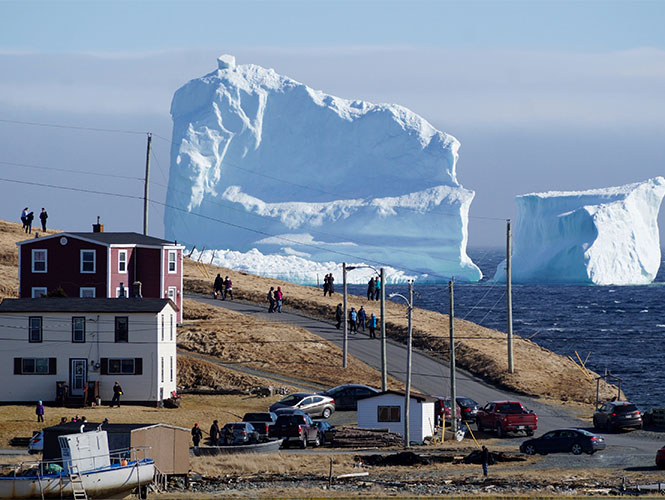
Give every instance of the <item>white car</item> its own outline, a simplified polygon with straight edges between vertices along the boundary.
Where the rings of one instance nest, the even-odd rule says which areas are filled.
[[[28,447],[28,452],[31,454],[39,453],[43,452],[44,446],[44,431],[39,431],[33,435],[33,436],[30,440]]]

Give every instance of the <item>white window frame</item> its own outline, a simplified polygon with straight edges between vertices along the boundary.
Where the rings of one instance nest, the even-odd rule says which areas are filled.
[[[108,358],[107,365],[107,375],[136,375],[136,362],[135,358]],[[123,371],[122,367],[124,363],[128,363],[131,362],[132,369],[130,373],[130,371]],[[111,362],[118,362],[119,370],[115,371],[111,370]]]
[[[127,274],[127,259],[128,251],[126,250],[119,250],[118,253],[118,273],[121,274]],[[124,269],[122,268],[121,264],[125,265],[124,266]],[[121,259],[121,256],[124,256],[124,259]]]
[[[167,298],[171,299],[174,303],[178,303],[176,301],[177,291],[177,287],[175,286],[169,286],[167,289]]]
[[[30,316],[28,319],[28,339],[29,343],[43,343],[43,330],[44,329],[42,316]],[[33,337],[33,331],[35,335]]]
[[[85,316],[72,316],[72,343],[86,343],[86,320]],[[81,335],[81,339],[77,339],[76,334],[78,333]],[[77,325],[81,327],[80,329],[77,329]],[[82,325],[80,322],[82,319]]]
[[[47,287],[32,287],[31,290],[31,298],[42,298],[42,293],[45,297],[47,295],[48,291],[47,292]]]
[[[164,383],[165,365],[164,367],[164,358],[162,355],[161,360],[161,383]]]
[[[168,250],[167,259],[167,269],[169,274],[172,274],[177,273],[177,250]],[[173,264],[173,271],[171,268],[171,264]],[[173,260],[171,260],[171,259],[173,255]]]
[[[96,273],[96,249],[80,249],[80,273],[85,274],[92,274]],[[92,264],[93,270],[84,270],[84,261],[83,256],[88,253],[92,253],[93,257]]]
[[[124,296],[125,298],[129,298],[129,289],[126,287],[124,287]],[[120,297],[120,287],[116,287],[115,293],[115,297],[118,298]]]
[[[51,374],[49,370],[49,358],[29,358],[21,358],[21,375],[47,375]],[[25,371],[25,361],[32,360],[34,365],[34,371]],[[46,363],[46,371],[43,370],[44,364],[44,360]],[[39,369],[41,366],[41,370]]]
[[[173,341],[174,337],[174,315],[172,314],[169,315],[170,319],[170,341]]]
[[[173,382],[174,380],[174,357],[172,356],[170,356],[170,381]]]
[[[161,314],[161,341],[163,342],[165,339],[165,319],[164,314]]]
[[[96,288],[94,287],[80,287],[80,289],[79,293],[81,298],[96,298]],[[89,295],[85,294],[88,293]]]
[[[48,273],[48,249],[33,249],[31,254],[32,258],[31,267],[33,273]],[[35,257],[38,252],[43,252],[44,256],[43,261],[41,260],[37,261]],[[39,269],[39,270],[35,268],[35,262],[43,262],[44,268],[43,270]]]

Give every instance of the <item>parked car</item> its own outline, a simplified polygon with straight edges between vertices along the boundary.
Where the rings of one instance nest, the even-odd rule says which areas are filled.
[[[436,399],[434,406],[434,410],[436,422],[436,426],[441,426],[444,422],[450,422],[452,413],[451,404],[451,398],[446,396],[434,396]],[[461,420],[461,412],[460,408],[456,404],[456,418]]]
[[[247,422],[252,424],[255,430],[259,433],[261,437],[267,437],[269,432],[269,427],[274,424],[277,419],[277,415],[272,412],[252,412],[246,413],[243,417],[243,422]]]
[[[347,410],[356,411],[357,409],[357,400],[377,394],[381,391],[367,385],[355,384],[344,384],[332,388],[320,393],[334,399],[335,403],[335,411],[342,411]]]
[[[302,410],[296,408],[290,407],[283,407],[285,408],[280,408],[276,409],[273,413],[278,417],[281,415],[291,414],[295,414],[308,415],[308,413]]]
[[[665,446],[660,449],[657,452],[655,460],[656,466],[660,469],[665,469]]]
[[[224,425],[224,426],[220,432],[220,440],[221,444],[226,446],[231,445],[239,445],[256,443],[260,441],[260,435],[254,428],[252,424],[245,422],[232,422]]]
[[[278,409],[290,407],[302,410],[312,416],[320,416],[325,419],[329,418],[335,410],[335,401],[331,398],[325,395],[320,394],[302,393],[294,393],[285,397],[281,400],[273,404],[269,407],[269,411],[273,412]]]
[[[565,453],[570,452],[578,456],[583,452],[591,455],[597,451],[605,449],[606,445],[603,437],[597,435],[583,429],[573,428],[550,431],[537,438],[524,441],[520,446],[520,451],[529,455],[554,453],[561,452]]]
[[[478,403],[474,400],[470,398],[466,397],[456,397],[457,404],[460,408],[461,412],[461,417],[463,421],[475,422],[477,413],[480,407]]]
[[[641,429],[643,424],[641,413],[635,405],[627,401],[612,401],[603,404],[594,412],[593,419],[593,424],[595,429],[605,429],[609,431],[615,431],[622,428],[634,428]]]
[[[526,409],[520,402],[514,401],[494,401],[486,404],[483,408],[478,411],[476,418],[476,424],[478,431],[494,431],[498,437],[504,437],[507,432],[515,432],[524,431],[527,436],[532,436],[537,426],[537,415],[531,410]]]
[[[270,438],[284,439],[283,447],[286,447],[293,442],[299,443],[300,447],[304,449],[311,443],[315,446],[319,446],[320,442],[318,430],[315,426],[310,416],[306,414],[295,413],[293,414],[285,414],[279,415],[275,424],[270,427],[269,434]]]
[[[28,444],[28,451],[30,454],[34,454],[38,453],[43,452],[44,442],[44,435],[43,431],[39,431],[34,433]]]
[[[335,427],[328,422],[324,420],[318,420],[313,422],[318,431],[319,440],[321,445],[328,443],[332,443],[334,439],[335,431]]]

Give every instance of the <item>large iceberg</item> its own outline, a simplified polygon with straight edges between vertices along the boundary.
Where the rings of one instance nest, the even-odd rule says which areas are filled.
[[[319,262],[363,262],[400,269],[420,275],[426,281],[443,281],[452,276],[459,280],[478,281],[483,274],[466,254],[468,211],[475,192],[462,188],[456,177],[459,142],[454,137],[439,131],[421,117],[404,107],[390,104],[376,104],[331,96],[257,65],[236,65],[234,56],[223,55],[218,60],[218,69],[186,84],[174,94],[171,110],[174,125],[165,224],[166,237],[199,248],[226,248],[245,253],[255,248],[266,254],[299,256]]]
[[[665,178],[657,177],[646,181],[617,187],[576,192],[551,192],[526,194],[517,197],[518,215],[515,227],[511,267],[511,280],[518,283],[570,283],[608,285],[631,285],[651,283],[657,274],[661,261],[657,216],[665,191]],[[498,265],[494,280],[506,282],[506,260]]]

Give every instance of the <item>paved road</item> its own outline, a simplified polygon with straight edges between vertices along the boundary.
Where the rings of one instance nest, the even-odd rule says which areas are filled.
[[[469,397],[483,404],[488,401],[506,399],[518,400],[537,413],[539,421],[538,435],[549,430],[564,427],[576,427],[589,428],[589,423],[570,415],[565,408],[543,404],[531,398],[495,388],[482,380],[462,370],[456,370],[457,395]],[[592,458],[596,466],[653,466],[656,450],[664,444],[665,433],[635,432],[605,435],[608,449],[591,457],[576,457],[568,456],[566,465],[589,466]],[[190,295],[186,297],[271,321],[278,321],[304,328],[342,348],[343,332],[335,328],[333,324],[285,310],[282,314],[267,314],[267,308],[253,303],[214,300],[207,296]],[[450,365],[414,350],[412,357],[412,388],[425,394],[445,395],[450,393]],[[349,335],[349,354],[373,367],[380,369],[380,341],[371,339],[365,334]],[[387,346],[388,374],[403,382],[406,377],[406,349],[404,345],[388,341]],[[521,436],[502,440],[507,445],[519,445],[525,438]],[[553,456],[549,456],[545,462],[558,460]]]

